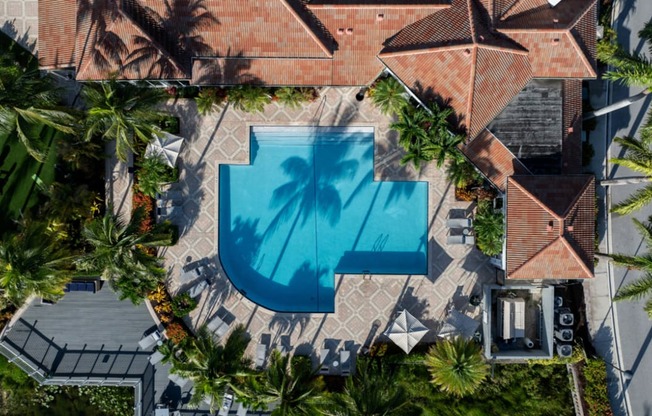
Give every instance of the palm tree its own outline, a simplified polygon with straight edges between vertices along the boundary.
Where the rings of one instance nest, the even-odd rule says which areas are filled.
[[[268,90],[262,87],[246,84],[233,87],[228,90],[228,101],[232,104],[235,109],[251,113],[264,111],[265,106],[271,102],[271,96]]]
[[[178,174],[176,170],[164,162],[162,156],[158,155],[154,155],[143,158],[138,164],[140,168],[137,180],[136,187],[140,192],[153,198],[161,191],[161,187],[167,183],[176,181],[178,178]]]
[[[155,109],[156,105],[166,99],[166,92],[160,89],[139,87],[128,83],[122,83],[113,78],[107,82],[85,86],[82,93],[88,107],[85,123],[86,131],[85,136],[86,140],[91,140],[93,136],[100,135],[106,140],[116,140],[116,156],[122,161],[126,161],[129,151],[135,151],[135,139],[137,138],[144,143],[149,143],[154,135],[160,134],[160,129],[156,126],[165,114]]]
[[[460,337],[453,340],[442,341],[431,347],[425,358],[425,363],[432,377],[432,383],[440,387],[442,391],[458,397],[462,397],[470,394],[477,390],[487,376],[489,366],[483,359],[480,345],[471,340]]]
[[[142,209],[135,210],[130,222],[126,224],[113,214],[110,207],[103,217],[95,219],[83,228],[82,235],[92,249],[89,253],[77,260],[78,267],[82,270],[101,273],[121,295],[121,299],[128,298],[135,303],[139,303],[149,291],[153,290],[164,275],[164,271],[160,265],[160,260],[155,254],[151,254],[148,249],[170,244],[171,238],[169,234],[160,233],[158,229],[146,232],[140,232],[139,228],[143,213]]]
[[[73,134],[75,118],[65,111],[58,108],[58,90],[54,87],[49,78],[41,78],[37,69],[24,69],[17,64],[9,54],[2,54],[0,58],[0,135],[8,135],[15,132],[19,140],[33,158],[41,162],[45,161],[48,142],[41,141],[38,126],[45,125],[65,133]]]
[[[405,414],[405,407],[409,405],[409,400],[406,389],[401,385],[391,382],[393,375],[381,362],[374,361],[368,358],[361,357],[357,359],[356,374],[346,379],[344,393],[335,393],[330,396],[330,402],[326,413],[333,416],[397,416]]]
[[[275,349],[271,354],[269,367],[256,382],[253,394],[257,397],[258,403],[276,403],[276,408],[272,411],[271,416],[310,416],[320,414],[319,404],[322,398],[321,393],[324,387],[321,377],[317,377],[309,357],[301,356],[295,356],[291,358],[288,354],[283,355]]]
[[[448,178],[456,188],[466,188],[472,185],[477,184],[482,181],[482,177],[471,163],[462,157],[460,158],[452,158],[446,169]]]
[[[184,345],[182,350],[177,349],[166,357],[172,364],[171,372],[194,382],[194,394],[190,401],[190,405],[198,405],[205,400],[211,401],[211,412],[215,404],[219,404],[225,392],[229,388],[239,393],[247,378],[252,376],[251,360],[244,355],[250,340],[243,325],[237,325],[223,344],[218,343],[205,326],[200,328],[196,337],[190,340]]]
[[[63,289],[65,285],[71,278],[71,258],[68,253],[47,231],[46,223],[27,222],[17,234],[6,236],[0,241],[0,288],[4,290],[3,296],[10,302],[18,307],[32,294],[51,300],[55,300],[63,296]]]
[[[646,88],[640,93],[584,115],[585,120],[610,113],[614,111],[628,106],[646,97],[652,90],[652,62],[643,54],[635,54],[624,50],[617,42],[615,31],[610,31],[609,36],[605,36],[597,45],[597,58],[608,64],[613,69],[605,73],[602,77],[614,81],[618,81],[629,86],[635,85]],[[641,40],[648,43],[648,46],[652,52],[652,22],[648,22],[639,33]]]
[[[628,300],[639,300],[649,296],[652,292],[652,252],[649,252],[643,255],[636,256],[632,256],[621,254],[613,254],[609,256],[616,265],[623,266],[632,269],[641,270],[646,273],[639,279],[620,288],[614,298],[615,301]],[[648,248],[652,248],[652,225],[650,222],[651,218],[645,223],[633,218],[634,224],[641,234]],[[652,299],[648,299],[643,308],[652,320]]]
[[[387,76],[376,81],[373,86],[369,89],[369,95],[374,105],[378,107],[383,114],[390,115],[399,113],[408,103],[405,95],[406,93],[405,89],[393,76]]]
[[[474,221],[474,232],[477,239],[478,248],[485,254],[489,256],[493,256],[502,253],[504,236],[504,218],[502,213],[495,211],[490,201],[479,201]]]
[[[407,153],[401,160],[401,164],[405,164],[412,161],[418,169],[422,160],[423,162],[422,149],[422,143],[427,140],[427,130],[422,126],[427,116],[425,109],[420,108],[416,108],[412,106],[403,106],[399,112],[398,121],[391,124],[390,128],[398,132],[399,136],[399,143]]]
[[[615,138],[614,142],[618,143],[625,151],[625,155],[621,158],[612,158],[609,162],[626,167],[634,171],[644,175],[642,179],[649,182],[652,178],[652,126],[649,120],[641,130],[639,139],[631,137]],[[611,210],[616,213],[623,215],[628,214],[639,209],[652,202],[652,183],[637,191],[627,199],[615,205]]]

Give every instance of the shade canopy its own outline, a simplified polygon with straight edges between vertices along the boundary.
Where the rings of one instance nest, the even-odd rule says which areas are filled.
[[[159,156],[171,167],[175,167],[178,156],[179,156],[184,139],[181,137],[163,131],[160,135],[155,135],[152,141],[148,145],[144,156],[148,157]]]
[[[453,338],[457,336],[461,336],[465,338],[473,338],[479,325],[479,322],[464,314],[456,310],[452,310],[437,335],[443,338]]]
[[[413,348],[425,335],[429,330],[418,320],[404,309],[386,331],[383,333],[408,354]]]

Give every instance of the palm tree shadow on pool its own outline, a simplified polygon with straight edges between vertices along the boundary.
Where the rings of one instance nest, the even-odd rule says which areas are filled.
[[[278,230],[281,225],[294,218],[276,263],[269,278],[273,278],[296,227],[300,220],[303,227],[314,214],[324,218],[331,227],[335,226],[339,222],[343,208],[342,199],[336,185],[339,181],[354,178],[359,166],[359,162],[353,158],[347,158],[351,146],[344,142],[339,142],[333,147],[329,149],[329,163],[316,163],[316,147],[313,147],[309,158],[294,156],[288,158],[280,164],[284,174],[288,177],[289,181],[275,189],[269,204],[270,208],[279,210],[263,233],[263,238],[268,239]]]

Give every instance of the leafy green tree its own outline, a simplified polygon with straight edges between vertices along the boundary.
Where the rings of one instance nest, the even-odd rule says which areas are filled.
[[[205,400],[211,402],[211,411],[220,404],[224,394],[229,388],[239,393],[247,378],[252,376],[251,360],[244,355],[250,340],[243,325],[237,325],[223,344],[216,341],[213,334],[205,327],[201,327],[197,333],[197,337],[190,340],[180,349],[169,349],[166,358],[172,365],[171,372],[194,382],[194,393],[190,401],[190,405],[198,405]]]
[[[324,386],[322,379],[316,375],[309,357],[284,355],[275,349],[271,354],[268,368],[257,378],[252,378],[248,381],[250,401],[254,408],[264,408],[266,404],[275,403],[277,407],[271,412],[272,416],[308,416],[321,414],[320,403]],[[251,397],[256,398],[251,401]]]
[[[100,135],[106,140],[116,140],[116,155],[122,162],[127,160],[129,151],[135,152],[135,138],[146,144],[150,142],[153,136],[161,133],[158,123],[166,115],[155,107],[167,98],[167,94],[162,89],[148,88],[120,82],[113,78],[106,82],[86,85],[82,91],[82,95],[88,107],[85,122],[85,137],[89,142],[93,136]]]
[[[160,233],[156,227],[153,231],[141,232],[139,226],[143,213],[142,209],[135,210],[130,221],[125,223],[111,212],[110,207],[104,216],[93,220],[83,228],[82,234],[87,244],[91,247],[91,251],[79,258],[77,263],[79,268],[84,271],[101,273],[103,278],[108,281],[120,294],[121,299],[129,298],[133,303],[139,303],[149,291],[153,290],[164,275],[159,258],[149,250],[156,247],[170,244],[170,238],[169,234]]]
[[[0,242],[0,287],[4,292],[2,296],[19,308],[30,295],[36,295],[51,300],[55,300],[63,296],[63,289],[65,285],[71,278],[71,257],[65,248],[58,244],[48,231],[46,224],[38,222],[25,222],[17,234],[5,235]]]
[[[228,90],[228,101],[232,104],[235,109],[250,113],[259,112],[263,112],[266,105],[271,102],[271,96],[266,88],[250,85],[239,85]]]
[[[610,159],[611,163],[617,164],[630,169],[643,175],[643,181],[648,182],[652,180],[652,126],[649,120],[641,130],[639,139],[631,137],[615,138],[614,142],[618,143],[625,151],[624,157]],[[640,189],[623,201],[615,205],[610,209],[614,212],[623,215],[631,213],[644,207],[652,201],[652,184],[649,184]]]
[[[648,298],[652,293],[652,252],[649,251],[642,255],[631,256],[622,254],[612,254],[610,257],[616,265],[623,266],[632,269],[644,271],[644,275],[638,279],[620,288],[614,298],[615,301],[630,300],[640,300],[644,298]],[[642,222],[636,219],[633,219],[634,224],[642,236],[649,250],[652,245],[652,224],[649,222]],[[652,320],[652,299],[648,299],[643,308]]]
[[[219,109],[219,107],[224,101],[226,97],[223,91],[219,89],[211,87],[202,88],[195,99],[197,105],[198,111],[201,115],[206,115],[211,113]]]
[[[176,169],[171,168],[168,164],[166,164],[161,156],[151,156],[143,158],[138,164],[139,168],[137,175],[137,180],[136,187],[140,192],[153,198],[160,192],[163,185],[178,180]]]
[[[482,181],[482,177],[471,163],[462,157],[457,158],[452,158],[446,168],[448,178],[456,188],[466,188],[474,184],[480,183]]]
[[[334,416],[403,416],[409,404],[409,399],[406,389],[400,384],[393,382],[396,376],[382,362],[362,357],[358,357],[356,365],[356,374],[346,379],[344,391],[339,393],[330,394],[326,414]]]
[[[439,342],[429,350],[425,358],[425,363],[429,370],[432,377],[432,383],[436,385],[443,391],[454,396],[461,397],[469,395],[477,390],[487,376],[489,367],[482,357],[482,348],[472,340],[468,340],[459,337],[452,340],[446,340]]]
[[[387,76],[376,81],[372,87],[369,90],[368,94],[375,106],[379,108],[382,113],[387,115],[398,114],[403,108],[409,104],[406,98],[406,92],[404,87],[392,76]]]
[[[441,108],[434,102],[429,111],[419,107],[405,106],[400,109],[398,121],[391,124],[390,128],[399,132],[399,143],[406,152],[400,163],[405,164],[411,161],[418,169],[422,162],[435,161],[437,167],[441,167],[448,159],[458,159],[462,157],[457,147],[465,140],[463,136],[452,134],[449,130],[448,118],[452,115],[452,108]]]
[[[299,109],[303,103],[309,102],[314,100],[316,96],[314,88],[305,88],[283,87],[275,91],[274,95],[278,102],[292,109]]]
[[[474,221],[474,231],[476,238],[478,247],[485,255],[492,256],[502,253],[504,236],[504,218],[502,213],[494,210],[491,201],[479,201]]]
[[[59,131],[70,134],[74,133],[75,117],[58,107],[59,96],[57,90],[49,78],[41,78],[38,69],[27,69],[20,66],[9,53],[0,55],[0,135],[9,135],[15,132],[19,140],[33,158],[41,162],[45,161],[48,143],[42,140],[37,131],[39,125],[49,126]]]

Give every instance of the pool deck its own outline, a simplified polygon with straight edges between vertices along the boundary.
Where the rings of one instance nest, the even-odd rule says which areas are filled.
[[[248,114],[228,108],[204,117],[198,116],[194,102],[180,99],[166,108],[181,119],[181,135],[187,139],[180,157],[180,181],[171,188],[181,191],[183,198],[182,213],[171,220],[179,225],[181,237],[177,245],[167,248],[163,253],[169,274],[168,285],[173,293],[186,289],[190,282],[180,283],[182,266],[198,261],[206,261],[210,266],[213,284],[202,295],[198,308],[191,314],[192,326],[201,325],[217,313],[231,322],[245,324],[252,337],[249,352],[253,356],[257,344],[261,339],[271,347],[285,346],[289,351],[316,355],[326,340],[332,349],[346,346],[355,350],[379,337],[399,310],[406,309],[432,330],[424,340],[432,341],[445,316],[446,309],[452,303],[458,309],[480,320],[480,309],[469,307],[469,295],[480,294],[482,283],[495,281],[495,273],[486,256],[469,246],[446,246],[446,220],[450,208],[471,210],[470,203],[454,201],[454,187],[446,180],[445,172],[432,164],[418,172],[411,166],[400,166],[402,152],[397,143],[397,135],[388,129],[391,119],[378,112],[368,99],[358,103],[355,98],[356,88],[323,88],[318,100],[297,110],[288,109],[272,102],[262,114]],[[218,222],[218,164],[249,163],[249,127],[253,125],[373,126],[375,130],[375,180],[417,180],[429,182],[428,233],[428,275],[376,275],[366,279],[361,275],[335,275],[335,313],[303,314],[276,313],[257,306],[237,292],[224,274],[217,256]],[[376,330],[373,324],[377,319],[379,326]]]

